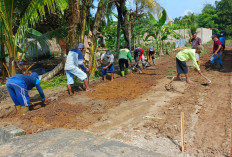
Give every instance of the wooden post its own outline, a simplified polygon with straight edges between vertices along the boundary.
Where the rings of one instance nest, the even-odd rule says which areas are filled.
[[[181,112],[181,144],[182,152],[184,152],[184,112]]]

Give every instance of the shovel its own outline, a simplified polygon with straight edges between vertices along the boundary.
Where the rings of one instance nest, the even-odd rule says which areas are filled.
[[[208,81],[208,84],[211,84],[212,82],[212,81],[202,74],[200,75]]]

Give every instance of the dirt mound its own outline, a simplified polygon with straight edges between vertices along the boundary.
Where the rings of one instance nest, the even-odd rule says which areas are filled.
[[[155,73],[153,72],[155,71],[143,70],[143,74],[133,74],[129,75],[125,78],[120,78],[116,79],[112,82],[110,82],[106,84],[101,84],[101,86],[97,87],[94,92],[89,93],[89,96],[96,99],[107,100],[112,101],[131,100],[137,98],[141,95],[147,92],[152,85],[153,87],[156,83],[155,79],[154,81],[154,76],[151,75]]]

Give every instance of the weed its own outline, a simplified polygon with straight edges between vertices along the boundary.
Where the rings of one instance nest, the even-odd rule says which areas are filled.
[[[173,76],[174,72],[174,70],[172,69],[168,69],[168,74],[166,75],[171,76]]]
[[[100,121],[101,119],[101,117],[97,117],[99,118],[96,120]]]

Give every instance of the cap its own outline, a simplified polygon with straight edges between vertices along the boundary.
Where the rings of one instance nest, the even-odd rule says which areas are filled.
[[[211,36],[212,39],[218,36],[216,35],[215,34]]]
[[[150,47],[150,51],[153,51],[153,47]]]
[[[192,32],[192,35],[197,34],[196,32]]]
[[[221,37],[222,36],[225,34],[221,33]]]
[[[108,56],[112,55],[112,53],[109,49],[108,51],[107,49],[106,54]]]
[[[30,76],[33,77],[37,78],[38,80],[38,74],[35,72],[33,72],[33,74],[32,72]]]
[[[83,43],[79,43],[77,48],[85,48],[85,47]]]

